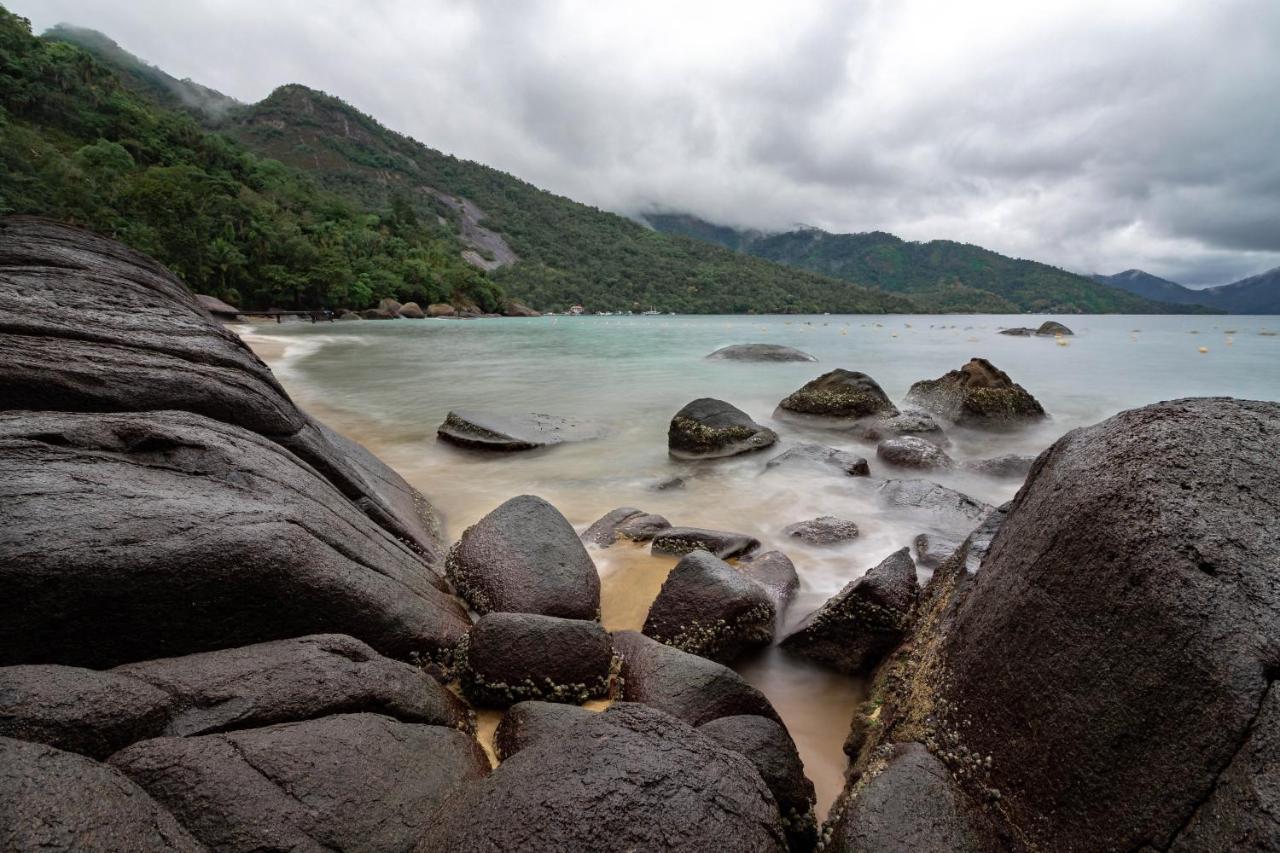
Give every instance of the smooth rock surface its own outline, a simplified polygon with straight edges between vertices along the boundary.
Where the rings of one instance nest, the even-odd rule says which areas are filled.
[[[782,401],[778,407],[785,412],[814,416],[823,419],[849,420],[877,415],[895,415],[899,412],[876,381],[864,373],[839,369],[835,369],[811,381]]]
[[[831,516],[824,516],[788,525],[782,530],[783,534],[811,545],[825,546],[838,544],[851,541],[859,536],[858,525],[852,521]]]
[[[992,511],[992,506],[955,490],[927,480],[920,479],[892,480],[883,481],[876,489],[882,502],[890,509],[911,513],[942,529],[964,536]]]
[[[447,442],[472,449],[510,452],[527,450],[598,438],[605,432],[599,425],[580,420],[539,413],[504,415],[468,410],[454,410],[449,412],[437,432],[438,437]]]
[[[1035,457],[1011,454],[986,459],[972,460],[965,463],[963,467],[968,470],[994,478],[1001,479],[1021,480],[1025,478],[1035,461]]]
[[[974,358],[957,370],[953,370],[935,380],[923,380],[912,385],[907,396],[907,401],[961,425],[997,427],[1011,427],[1042,419],[1046,416],[1043,407],[1031,394],[986,359]]]
[[[724,346],[705,357],[710,360],[723,360],[765,362],[817,362],[818,358],[792,347],[776,344],[754,343]]]
[[[881,441],[877,447],[877,458],[890,465],[902,468],[926,470],[947,470],[953,467],[955,463],[948,454],[931,441],[915,436],[905,436]]]
[[[610,636],[598,622],[522,613],[490,613],[480,618],[459,647],[456,666],[465,696],[475,704],[493,707],[505,707],[524,700],[538,700],[577,704],[608,695],[614,660]]]
[[[856,454],[814,443],[803,443],[791,447],[766,463],[766,470],[781,468],[805,468],[834,470],[850,476],[869,476],[869,467],[866,459]]]
[[[668,429],[668,449],[671,456],[681,459],[704,459],[725,457],[764,449],[775,443],[777,436],[775,432],[755,422],[746,413],[726,402],[711,398],[700,398],[689,403],[673,416]]]
[[[783,552],[775,550],[764,552],[758,551],[739,558],[736,563],[737,570],[764,587],[774,599],[776,609],[781,617],[794,598],[800,586],[799,578],[793,562]]]
[[[682,556],[695,551],[707,551],[724,560],[748,554],[758,549],[760,544],[758,540],[745,534],[688,527],[670,527],[661,530],[652,537],[651,553],[658,554]]]
[[[494,611],[536,613],[573,619],[597,619],[600,609],[600,582],[594,563],[571,525],[551,504],[536,496],[524,495],[510,499],[468,528],[450,550],[446,563],[448,577],[458,591],[480,615]]]
[[[709,552],[693,551],[682,558],[668,575],[649,610],[643,629],[645,635],[682,650],[724,663],[730,663],[747,650],[767,645],[772,641],[776,611],[773,599],[765,588]]]

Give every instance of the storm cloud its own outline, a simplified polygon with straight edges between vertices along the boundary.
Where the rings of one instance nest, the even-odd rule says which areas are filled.
[[[1280,265],[1280,4],[1272,0],[1071,0],[1067,2],[917,2],[910,0],[815,2],[515,2],[172,0],[13,0],[8,5],[42,29],[61,21],[102,30],[122,46],[179,77],[189,77],[245,101],[256,101],[284,82],[298,82],[328,91],[432,147],[498,167],[555,192],[617,212],[682,211],[727,224],[771,230],[803,223],[837,231],[887,230],[909,239],[951,238],[1085,272],[1140,268],[1191,285],[1218,284]]]

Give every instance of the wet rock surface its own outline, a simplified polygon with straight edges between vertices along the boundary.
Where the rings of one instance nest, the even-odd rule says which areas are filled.
[[[164,805],[202,842],[212,849],[247,850],[314,849],[410,850],[430,825],[432,814],[458,787],[487,775],[489,762],[471,737],[450,728],[402,723],[376,714],[350,714],[225,734],[186,738],[162,738],[138,743],[114,755],[110,762]]]
[[[109,853],[119,851],[199,853],[205,849],[163,806],[114,768],[79,755],[35,743],[0,737],[0,801],[3,805],[0,823],[0,848],[9,851],[99,851]]]
[[[751,763],[680,721],[653,708],[622,703],[599,714],[574,715],[559,737],[534,738],[502,763],[488,778],[465,787],[442,809],[418,844],[417,851],[572,850],[660,850],[702,851],[730,846],[741,850],[780,851],[787,847],[774,799]]]
[[[927,412],[916,410],[908,410],[895,415],[873,418],[855,427],[855,434],[863,440],[879,442],[883,440],[905,436],[919,436],[942,448],[950,444],[941,425]]]
[[[794,564],[784,552],[775,551],[757,552],[738,558],[736,565],[737,570],[766,589],[773,599],[779,616],[783,615],[793,599],[800,586],[799,578]]]
[[[584,543],[601,547],[607,547],[615,543],[618,538],[618,529],[621,524],[628,520],[645,514],[643,510],[631,507],[619,507],[607,513],[588,527],[580,537]]]
[[[634,631],[620,631],[613,634],[614,649],[622,658],[623,700],[653,706],[696,727],[718,717],[753,714],[767,717],[777,722],[781,721],[768,699],[731,669],[708,659],[679,650]]]
[[[877,447],[877,458],[886,463],[901,468],[928,470],[940,469],[944,470],[951,469],[955,464],[949,455],[934,443],[913,435],[883,440]]]
[[[861,577],[849,583],[835,596],[804,619],[798,628],[781,641],[781,648],[848,674],[865,673],[900,642],[909,624],[910,612],[918,591],[915,566],[906,548],[892,554]]]
[[[899,412],[880,386],[867,374],[837,368],[811,381],[782,401],[778,406],[782,411],[824,419],[847,420],[879,415],[895,416]]]
[[[951,371],[936,380],[923,380],[912,385],[906,398],[909,402],[961,425],[997,427],[1011,427],[1042,419],[1046,416],[1042,406],[1031,394],[986,359],[974,358],[959,369]]]
[[[800,350],[787,346],[775,344],[754,343],[724,346],[705,357],[710,360],[721,360],[767,362],[817,362],[817,358]]]
[[[852,476],[869,476],[869,467],[866,459],[856,454],[814,443],[803,443],[791,447],[781,454],[769,460],[766,465],[766,470],[781,468],[795,468],[828,469]]]
[[[327,631],[349,633],[389,656],[444,658],[469,626],[466,613],[422,559],[372,520],[313,469],[278,444],[239,427],[186,412],[110,414],[44,413],[0,414],[0,499],[8,509],[0,532],[1,572],[8,594],[0,599],[0,663],[59,663],[96,667]]]
[[[655,554],[673,555],[680,556],[696,551],[707,551],[724,560],[748,554],[758,549],[760,545],[759,540],[745,534],[688,527],[671,527],[663,529],[652,537],[651,551]]]
[[[616,672],[610,636],[598,622],[520,613],[490,613],[480,618],[459,647],[456,666],[465,695],[475,704],[499,707],[530,699],[576,704],[608,695],[611,676]]]
[[[783,530],[783,534],[811,545],[825,546],[838,544],[851,541],[859,536],[858,525],[852,521],[831,516],[824,516],[788,525]]]
[[[439,439],[471,449],[510,452],[530,450],[572,442],[596,439],[604,435],[604,429],[598,424],[576,419],[537,413],[506,415],[465,410],[454,410],[449,412],[437,432]]]
[[[927,480],[917,479],[886,480],[876,488],[882,502],[891,509],[911,512],[937,526],[958,534],[961,539],[994,509],[990,505],[955,490]]]
[[[1036,330],[1035,334],[1042,336],[1070,336],[1074,334],[1072,330],[1060,322],[1054,321],[1046,321]]]
[[[1025,479],[1035,461],[1035,457],[1011,454],[986,459],[972,460],[965,463],[963,467],[968,470],[987,476],[998,479],[1020,480]]]
[[[936,568],[960,547],[965,538],[961,536],[930,533],[921,533],[914,538],[913,545],[915,552],[915,558],[920,567],[931,570]]]
[[[525,495],[508,500],[465,531],[450,550],[446,563],[448,578],[473,609],[482,614],[494,611],[536,613],[573,619],[596,619],[600,610],[600,581],[593,561],[570,524],[551,504],[538,497]]]
[[[681,559],[668,575],[650,609],[643,628],[645,635],[682,650],[724,663],[731,662],[747,650],[767,645],[772,641],[776,611],[773,599],[765,588],[709,552],[693,551]]]
[[[699,727],[697,731],[715,741],[728,750],[739,753],[754,765],[776,800],[791,851],[811,851],[817,839],[816,820],[813,809],[816,797],[814,787],[805,775],[803,765],[795,746],[786,729],[771,720],[755,715],[744,715],[713,720]]]
[[[726,402],[711,398],[700,398],[686,405],[673,417],[668,430],[668,448],[671,456],[682,459],[704,459],[731,456],[765,449],[777,441],[776,432],[755,422],[746,413]]]
[[[587,716],[598,713],[579,706],[535,700],[525,700],[517,703],[508,708],[495,732],[494,745],[497,755],[504,761],[529,744],[538,740],[553,739],[566,740],[575,725]]]

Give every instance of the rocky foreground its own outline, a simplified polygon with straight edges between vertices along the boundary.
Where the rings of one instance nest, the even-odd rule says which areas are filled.
[[[956,536],[911,543],[856,579],[779,641],[786,652],[872,679],[872,696],[851,723],[848,784],[824,826],[815,824],[813,789],[775,709],[723,663],[769,642],[799,583],[790,559],[736,533],[683,527],[637,508],[619,507],[579,536],[553,506],[531,495],[511,498],[446,547],[429,501],[369,453],[301,413],[258,359],[158,264],[111,241],[39,219],[0,220],[0,649],[0,850],[639,850],[1280,850],[1280,500],[1280,404],[1221,399],[1180,400],[1137,409],[1065,436],[1034,462],[1015,500],[996,509],[924,479],[870,480],[867,460],[815,444],[786,447],[761,470],[790,466],[872,488],[888,505],[923,513]],[[911,390],[917,410],[899,411],[869,375],[833,370],[783,400],[780,410],[881,443],[876,465],[907,474],[952,466],[944,430],[957,423],[1007,429],[1045,416],[1037,400],[991,364],[978,360]],[[599,625],[600,580],[589,547],[629,541],[681,556],[640,631],[607,632]],[[672,421],[672,452],[685,459],[764,452],[777,436],[722,400],[698,400]],[[474,735],[476,707],[504,709],[493,768]],[[796,526],[796,537],[856,537],[852,521],[825,517]],[[979,470],[992,476],[1023,476],[1026,462],[1004,457]],[[922,587],[915,568],[937,566]]]

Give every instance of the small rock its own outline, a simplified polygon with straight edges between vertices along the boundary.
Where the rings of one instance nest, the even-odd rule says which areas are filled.
[[[1035,332],[1036,335],[1043,336],[1073,336],[1073,331],[1061,323],[1054,321],[1045,321]]]
[[[686,405],[673,418],[669,426],[668,443],[670,456],[682,459],[699,459],[724,457],[761,450],[773,444],[778,439],[775,432],[756,423],[745,413],[728,403],[711,398],[701,398]]]
[[[778,407],[784,411],[828,419],[853,419],[877,415],[895,415],[898,411],[875,380],[863,373],[839,369],[835,369],[811,381],[782,401]]]
[[[855,434],[863,440],[879,442],[884,439],[912,435],[920,436],[943,448],[950,443],[945,434],[942,427],[929,413],[918,410],[908,410],[892,416],[874,418],[855,428]]]
[[[649,542],[660,533],[671,528],[671,524],[665,517],[655,514],[644,514],[627,519],[617,527],[618,537],[636,542]]]
[[[765,588],[774,599],[776,609],[781,616],[792,601],[800,585],[798,576],[794,564],[782,551],[757,552],[738,558],[736,566],[737,570]]]
[[[906,397],[909,401],[958,424],[985,426],[1010,426],[1041,419],[1046,416],[1042,405],[1028,392],[986,359],[974,358],[958,370],[954,370],[935,380],[923,380],[912,385]]]
[[[745,534],[688,527],[669,527],[657,533],[652,539],[651,553],[657,554],[681,556],[697,550],[708,551],[722,559],[728,559],[744,555],[758,549],[760,544],[758,540]]]
[[[791,347],[774,344],[756,343],[724,346],[705,357],[710,360],[723,360],[769,362],[818,362],[816,357]]]
[[[617,542],[619,525],[631,518],[644,515],[643,510],[630,507],[621,507],[611,511],[588,527],[580,537],[584,543],[603,547],[607,547]]]
[[[802,467],[834,469],[850,476],[869,476],[869,467],[866,459],[853,453],[814,443],[802,443],[794,446],[766,462],[766,471],[782,467]]]
[[[723,663],[729,663],[749,649],[767,645],[772,641],[776,614],[774,603],[765,588],[707,551],[693,551],[681,559],[669,574],[649,611],[643,630],[643,634],[679,649]]]
[[[1010,327],[1012,328],[1003,329],[999,331],[1000,334],[1012,336],[1031,336],[1035,334],[1035,330],[1027,327]]]
[[[855,522],[831,516],[825,516],[789,525],[783,529],[783,534],[811,545],[832,545],[854,540],[859,534],[859,530]]]
[[[415,302],[409,302],[402,305],[399,310],[399,316],[409,319],[421,319],[427,317],[422,308]]]
[[[915,436],[905,436],[884,440],[877,447],[877,457],[885,462],[898,467],[928,470],[937,469],[951,469],[954,465],[953,460],[940,448],[932,442]]]
[[[927,480],[917,479],[902,480],[886,480],[877,488],[880,498],[886,506],[893,509],[910,510],[928,519],[930,523],[959,534],[961,539],[992,511],[992,506],[955,490]]]
[[[921,533],[914,538],[913,543],[916,553],[916,560],[920,567],[931,570],[935,569],[956,551],[964,541],[963,537],[950,536],[926,533]]]
[[[453,444],[473,449],[511,452],[527,450],[598,438],[605,432],[599,425],[552,415],[533,413],[518,415],[498,415],[467,410],[452,410],[437,431],[438,437]]]
[[[654,482],[649,488],[653,491],[664,491],[684,489],[687,486],[688,478],[681,476],[674,476]]]
[[[963,467],[973,472],[1000,479],[1025,479],[1035,461],[1035,457],[1019,455],[1005,455],[998,457],[966,462]]]

